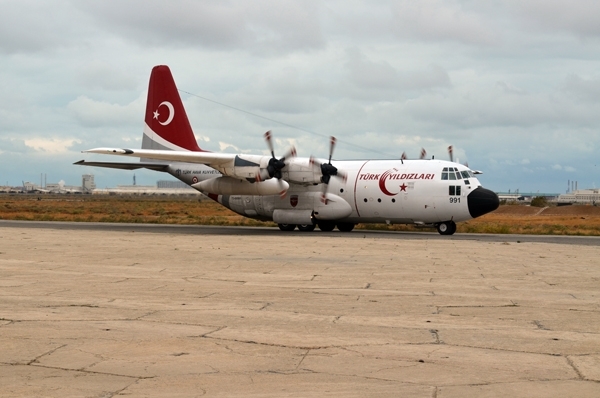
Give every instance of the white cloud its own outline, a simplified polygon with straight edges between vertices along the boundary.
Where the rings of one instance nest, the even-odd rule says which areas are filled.
[[[25,139],[24,144],[28,147],[33,149],[36,151],[43,152],[54,155],[68,153],[70,148],[76,143],[81,143],[81,140],[77,139],[51,138],[52,139],[42,138],[33,138],[31,139]]]
[[[524,25],[529,26],[534,25],[539,29],[552,32],[561,31],[565,31],[583,37],[596,37],[600,36],[600,28],[597,17],[600,13],[600,3],[593,0],[575,0],[567,2],[560,0],[531,0],[525,1],[515,0],[505,1],[508,10],[512,12],[515,17],[521,20]]]
[[[232,152],[239,153],[242,151],[238,147],[232,144],[227,143],[223,142],[219,142],[219,151],[224,152]]]
[[[145,99],[139,98],[135,101],[125,105],[114,104],[103,101],[97,101],[85,96],[80,96],[68,103],[67,108],[72,114],[82,125],[87,127],[110,126],[114,126],[122,124],[128,124],[134,121],[142,120],[143,113],[145,108]]]
[[[394,15],[394,29],[399,36],[410,38],[415,38],[430,41],[446,41],[453,40],[468,44],[485,45],[492,45],[497,44],[499,40],[498,31],[493,20],[487,15],[479,13],[477,9],[470,9],[469,4],[461,1],[427,0],[419,1],[401,1],[392,3],[392,11]]]

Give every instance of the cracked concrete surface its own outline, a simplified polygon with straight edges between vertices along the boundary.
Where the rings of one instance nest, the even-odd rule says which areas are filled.
[[[600,397],[600,247],[536,243],[498,243],[454,240],[354,239],[317,233],[295,236],[198,236],[187,234],[82,231],[0,227],[0,394],[4,397],[88,397],[305,396],[517,397]]]

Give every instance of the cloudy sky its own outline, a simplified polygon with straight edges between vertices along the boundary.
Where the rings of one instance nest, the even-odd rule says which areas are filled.
[[[335,159],[399,158],[402,152],[416,159],[422,147],[437,158],[447,158],[447,146],[454,145],[455,159],[483,172],[482,183],[495,191],[565,192],[568,180],[578,181],[579,188],[600,187],[600,2],[593,0],[462,0],[351,1],[231,0],[174,1],[0,0],[0,185],[21,185],[21,180],[39,182],[43,172],[48,181],[79,185],[83,173],[94,173],[99,187],[131,183],[134,172],[87,168],[71,165],[80,159],[113,161],[120,159],[79,153],[86,149],[103,146],[140,147],[149,71],[156,64],[170,65],[200,145],[204,150],[267,154],[262,133],[271,129],[277,139],[276,152],[281,154],[293,143],[301,156],[327,156],[328,136],[335,135],[338,140]],[[135,171],[138,184],[152,184],[169,176],[147,171]]]

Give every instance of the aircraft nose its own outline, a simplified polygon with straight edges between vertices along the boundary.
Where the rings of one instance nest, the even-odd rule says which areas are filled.
[[[475,218],[495,210],[499,207],[499,198],[493,191],[486,189],[482,187],[478,187],[468,195],[468,207],[470,215]]]

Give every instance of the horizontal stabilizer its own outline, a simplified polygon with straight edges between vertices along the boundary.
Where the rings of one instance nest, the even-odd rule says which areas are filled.
[[[150,170],[166,172],[168,164],[153,163],[137,162],[93,162],[82,160],[74,163],[74,165],[101,167],[118,169],[131,170],[136,170],[142,168],[150,169]]]

